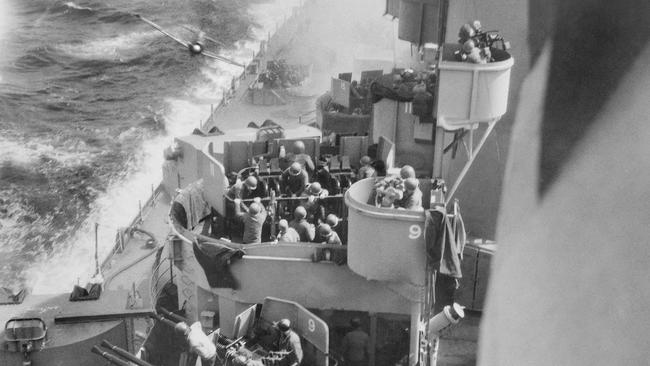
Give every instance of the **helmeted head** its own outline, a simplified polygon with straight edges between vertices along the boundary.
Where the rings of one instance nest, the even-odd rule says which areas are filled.
[[[304,153],[305,149],[305,146],[303,142],[299,140],[297,141],[295,141],[293,145],[293,150],[294,154],[300,154]]]
[[[369,165],[371,162],[372,161],[370,157],[368,156],[363,156],[360,160],[361,167],[362,166]]]
[[[328,214],[326,218],[326,223],[331,227],[335,227],[339,222],[339,218],[334,214]]]
[[[307,214],[306,209],[302,206],[298,206],[294,211],[294,217],[296,220],[300,220],[306,218]]]
[[[474,28],[471,24],[467,23],[463,24],[459,30],[458,36],[461,42],[462,42],[475,36],[475,32]]]
[[[248,213],[253,216],[254,216],[260,213],[262,209],[261,204],[256,202],[253,202],[249,207]]]
[[[285,232],[288,228],[289,227],[288,222],[286,219],[281,219],[278,224],[279,229],[281,232]]]
[[[307,189],[307,194],[316,196],[321,194],[322,192],[322,188],[320,183],[318,182],[314,182],[309,185]]]
[[[462,49],[464,53],[470,54],[475,47],[475,44],[473,40],[468,40],[463,44]]]
[[[257,179],[253,176],[249,176],[244,182],[244,184],[246,188],[252,191],[256,189],[257,187]]]
[[[294,176],[296,176],[300,174],[302,170],[302,166],[300,163],[296,162],[293,162],[289,168],[289,173]]]
[[[415,178],[407,178],[404,182],[404,186],[406,190],[410,191],[414,191],[419,185],[419,181]]]
[[[278,321],[277,325],[278,329],[282,332],[286,332],[290,330],[291,328],[291,323],[289,319],[284,318],[279,321]]]
[[[482,29],[482,25],[480,21],[478,20],[474,20],[472,24],[472,26],[475,31],[476,32],[480,32]]]
[[[332,235],[332,230],[330,226],[330,225],[323,223],[324,224],[320,224],[318,228],[319,235],[323,236],[322,237],[326,238]]]
[[[174,327],[175,331],[179,333],[184,335],[188,333],[191,330],[185,322],[178,322]]]
[[[416,176],[415,171],[413,167],[409,165],[404,165],[400,170],[400,176],[402,179],[415,178]]]

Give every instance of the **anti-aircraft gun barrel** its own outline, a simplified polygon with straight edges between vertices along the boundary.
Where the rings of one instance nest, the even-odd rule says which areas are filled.
[[[95,353],[99,355],[107,360],[114,365],[121,366],[130,366],[129,362],[125,361],[118,357],[110,353],[105,351],[101,348],[96,345],[92,347],[91,352]]]
[[[105,347],[108,348],[117,354],[140,366],[155,366],[147,362],[136,357],[123,349],[112,344],[106,340],[103,340],[101,344]]]

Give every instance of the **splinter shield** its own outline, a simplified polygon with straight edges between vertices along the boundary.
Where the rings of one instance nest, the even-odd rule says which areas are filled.
[[[339,79],[332,78],[331,87],[333,102],[341,105],[347,108],[350,106],[350,91],[351,83],[347,81]]]
[[[261,318],[270,323],[276,322],[281,319],[286,318],[290,320],[293,330],[297,332],[300,336],[316,347],[321,352],[326,355],[329,353],[329,332],[328,325],[321,319],[297,303],[291,301],[268,297],[264,301],[261,314]]]

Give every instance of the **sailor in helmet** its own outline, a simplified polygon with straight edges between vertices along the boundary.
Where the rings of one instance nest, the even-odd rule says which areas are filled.
[[[308,174],[312,174],[315,170],[315,166],[311,156],[305,153],[305,145],[303,141],[298,140],[293,143],[293,155],[289,157],[291,161],[300,163],[303,168],[307,170]]]
[[[290,320],[285,318],[278,321],[275,325],[280,332],[276,347],[277,351],[291,352],[288,356],[291,361],[289,365],[295,366],[300,364],[303,358],[303,352],[300,339],[297,333],[292,330]]]
[[[409,210],[420,211],[424,210],[422,203],[422,198],[423,194],[419,188],[419,181],[415,178],[407,178],[404,182],[404,193],[402,198],[399,202],[397,206]]]
[[[294,162],[282,173],[281,180],[281,191],[288,196],[292,197],[296,197],[301,195],[309,183],[309,178],[307,173],[303,167],[299,162]]]
[[[175,330],[186,338],[191,352],[199,356],[203,361],[214,361],[216,357],[216,348],[214,344],[203,331],[200,322],[196,322],[189,326],[184,322],[180,322],[175,325]]]
[[[326,216],[325,208],[319,199],[326,197],[330,194],[325,188],[324,190],[319,182],[313,182],[307,186],[302,195],[302,197],[307,197],[307,200],[303,205],[307,211],[308,216],[307,219],[310,222],[316,225],[325,220],[325,214]]]
[[[251,175],[247,177],[244,181],[237,180],[229,189],[227,193],[228,198],[233,199],[248,199],[256,197],[260,197],[257,191],[258,185],[258,181],[256,177]]]
[[[343,245],[337,233],[332,229],[330,225],[326,223],[323,223],[318,226],[319,242],[324,244],[328,244]]]
[[[360,160],[360,167],[358,171],[357,177],[359,180],[367,178],[375,177],[376,173],[375,169],[371,166],[372,160],[369,156],[363,156]]]

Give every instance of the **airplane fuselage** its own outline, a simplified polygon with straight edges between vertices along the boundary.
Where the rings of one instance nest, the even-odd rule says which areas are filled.
[[[189,50],[192,55],[197,55],[202,53],[203,51],[203,47],[200,43],[196,42],[188,45],[188,48]]]

